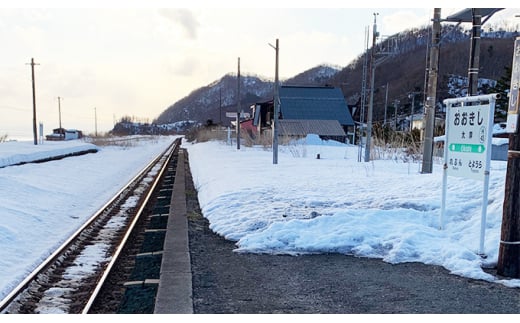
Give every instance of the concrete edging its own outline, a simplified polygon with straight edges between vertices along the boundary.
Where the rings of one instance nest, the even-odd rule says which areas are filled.
[[[175,179],[173,188],[166,234],[164,244],[164,248],[161,265],[160,278],[154,311],[154,314],[193,314],[192,285],[191,260],[189,251],[188,228],[185,186],[185,154],[183,150],[179,148]]]

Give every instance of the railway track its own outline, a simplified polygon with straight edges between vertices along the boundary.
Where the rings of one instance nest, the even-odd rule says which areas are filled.
[[[149,239],[162,248],[161,234],[164,230],[160,224],[167,218],[175,174],[175,165],[181,139],[176,139],[165,151],[152,161],[50,256],[43,262],[0,302],[0,313],[6,314],[15,313],[26,314],[35,313],[118,313],[130,299],[127,292],[134,285],[152,285],[158,282],[149,276],[142,280],[135,279],[135,268],[144,258],[151,259],[157,263],[157,257],[146,257],[160,255],[160,250],[147,251],[143,252],[143,248],[159,248],[147,246]]]

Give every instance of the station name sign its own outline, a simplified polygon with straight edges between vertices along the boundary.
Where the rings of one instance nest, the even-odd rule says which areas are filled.
[[[492,124],[490,124],[490,105],[469,105],[467,106],[459,106],[449,107],[447,113],[447,122],[446,127],[450,127],[446,137],[446,163],[448,175],[483,180],[489,159],[489,155],[491,148]]]

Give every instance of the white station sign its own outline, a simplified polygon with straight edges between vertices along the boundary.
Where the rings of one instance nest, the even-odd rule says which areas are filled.
[[[489,121],[490,105],[476,105],[474,106],[466,106],[452,107],[448,109],[448,119],[449,124],[446,125],[449,129],[446,140],[447,150],[446,162],[448,175],[483,180],[490,159],[492,128]]]

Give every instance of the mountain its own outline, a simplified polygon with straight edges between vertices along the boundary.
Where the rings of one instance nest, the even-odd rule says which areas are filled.
[[[293,77],[281,82],[285,85],[315,86],[324,85],[328,84],[331,78],[341,71],[341,67],[337,67],[329,65],[320,65],[303,72]]]
[[[374,87],[374,113],[373,118],[375,122],[384,120],[385,102],[392,114],[395,106],[398,113],[407,113],[410,109],[412,100],[410,94],[414,92],[422,96],[416,96],[415,103],[421,106],[427,79],[427,61],[429,52],[430,36],[430,30],[425,28],[408,30],[392,36],[379,44],[377,50],[389,53],[384,61],[376,67]],[[440,53],[437,92],[438,105],[446,98],[461,96],[465,96],[467,92],[467,78],[469,62],[470,40],[470,31],[450,25],[443,26]],[[506,73],[506,67],[511,67],[514,43],[517,32],[495,31],[497,32],[482,32],[481,37],[479,64],[479,94],[485,94],[490,87]],[[353,105],[358,103],[361,93],[364,58],[367,53],[363,53],[356,59],[329,80],[330,84],[342,89],[349,104]]]
[[[162,112],[154,122],[158,124],[168,124],[177,122],[190,120],[202,124],[207,123],[209,119],[214,123],[218,123],[228,127],[232,119],[226,117],[225,112],[236,112],[237,82],[237,76],[232,74],[228,74],[220,79],[208,85],[195,90],[185,97],[172,105]],[[257,76],[240,76],[240,94],[241,110],[248,112],[251,105],[257,102],[266,101],[272,99],[274,82]],[[301,85],[325,85],[331,77],[340,71],[340,69],[332,66],[320,65],[299,74],[289,79],[280,81],[284,84]]]
[[[236,111],[237,83],[237,76],[232,74],[227,74],[220,79],[208,85],[195,90],[185,97],[172,105],[159,115],[155,122],[159,124],[166,124],[186,120],[194,121],[198,123],[205,123],[210,120],[215,123],[221,123],[225,125],[229,125],[229,120],[224,113],[227,111]],[[244,111],[249,111],[249,105],[260,100],[268,98],[272,94],[273,82],[261,78],[257,76],[241,76],[240,96],[241,100],[241,106]]]
[[[415,106],[421,106],[424,93],[427,68],[426,63],[431,34],[430,28],[418,28],[404,31],[387,38],[378,44],[376,51],[386,52],[384,61],[376,67],[374,90],[374,121],[384,120],[385,105],[392,109],[396,108],[399,114],[409,110],[411,103],[410,93],[415,93]],[[189,95],[170,106],[158,116],[154,123],[164,125],[188,120],[193,124],[218,123],[226,126],[230,124],[231,119],[226,117],[225,112],[236,112],[237,80],[236,75],[228,74],[216,81],[193,91]],[[459,26],[443,25],[440,55],[437,98],[439,103],[445,98],[465,95],[466,80],[469,59],[470,31]],[[287,85],[332,85],[342,89],[348,104],[353,105],[359,102],[361,95],[364,63],[370,49],[343,68],[326,65],[316,66],[280,83]],[[499,79],[504,75],[506,68],[511,66],[514,40],[518,33],[504,30],[481,33],[479,80],[482,78],[480,92],[485,93]],[[241,76],[240,101],[242,110],[248,112],[251,104],[272,99],[273,93],[273,82],[257,76]]]

